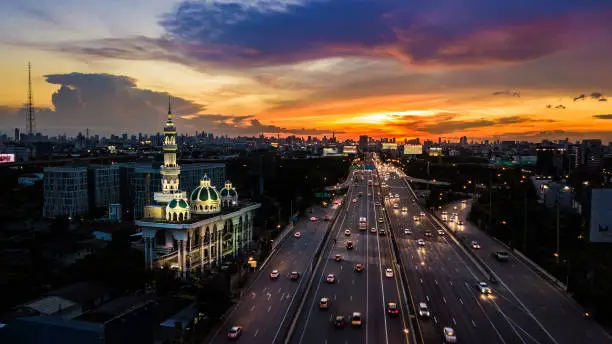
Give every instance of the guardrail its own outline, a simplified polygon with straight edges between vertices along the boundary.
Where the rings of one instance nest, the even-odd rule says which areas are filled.
[[[400,279],[405,296],[407,295],[410,300],[410,305],[406,297],[405,297],[406,303],[406,307],[409,311],[409,323],[410,329],[414,343],[418,343],[414,328],[420,328],[416,314],[415,303],[410,290],[406,273],[407,270],[402,260],[400,252],[390,220],[388,211],[386,209],[386,203],[382,202],[385,211],[384,211],[390,234],[394,255],[397,263],[400,268]],[[420,343],[424,343],[421,331],[419,331]]]
[[[300,316],[305,303],[312,288],[312,284],[314,280],[315,274],[322,261],[322,257],[321,254],[328,243],[329,236],[337,222],[338,216],[336,216],[342,212],[349,202],[348,202],[346,197],[341,206],[337,210],[329,224],[323,237],[319,243],[313,256],[310,261],[310,269],[307,283],[305,288],[302,293],[299,289],[294,293],[299,293],[300,297],[298,306],[290,325],[285,331],[285,344],[289,343],[295,330],[295,327]],[[284,327],[283,323],[280,327]]]

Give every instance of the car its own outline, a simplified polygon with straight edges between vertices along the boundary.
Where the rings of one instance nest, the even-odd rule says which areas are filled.
[[[481,248],[478,242],[476,241],[472,241],[471,243],[471,247],[474,249],[479,249]]]
[[[270,279],[274,279],[272,280],[278,279],[278,278],[280,274],[278,270],[273,270],[270,274]]]
[[[380,228],[378,232],[379,236],[385,236],[386,234],[386,230],[384,228]]]
[[[509,258],[509,256],[507,252],[503,251],[496,251],[498,252],[493,252],[492,255],[499,261],[507,261]]]
[[[394,209],[398,209],[399,207],[399,206],[396,202],[393,206]]]
[[[354,198],[353,200],[352,198],[352,203],[356,203],[357,201],[358,200]]]
[[[407,228],[405,229],[404,230],[404,234],[408,235],[411,234],[412,234],[412,233],[411,229]]]
[[[376,207],[377,206],[381,206],[381,203],[379,202],[375,202]]]
[[[385,276],[391,278],[394,276],[393,270],[390,268],[386,268],[385,271]]]
[[[346,248],[349,250],[352,250],[354,247],[354,245],[352,241],[348,241],[346,244]]]
[[[295,238],[300,238],[301,236],[301,232],[295,232],[294,235]]]
[[[241,326],[235,326],[231,327],[228,333],[228,339],[232,339],[234,340],[239,338],[242,334],[243,330]]]
[[[453,328],[449,327],[444,327],[443,331],[444,339],[446,343],[455,343],[457,342],[457,338]]]
[[[354,265],[354,271],[358,272],[362,272],[364,269],[363,265],[359,263]]]
[[[368,198],[369,197],[373,195],[370,193],[367,194]]]
[[[326,280],[327,283],[334,283],[336,282],[336,278],[335,275],[330,273],[330,274],[327,275]]]
[[[310,217],[310,221],[317,221],[317,218],[313,216],[314,217]]]
[[[374,227],[373,226],[370,230],[371,233],[377,233],[377,229]]]
[[[350,236],[351,235],[351,231],[348,229],[347,228],[344,232],[345,237],[346,236]]]
[[[335,261],[339,262],[343,260],[343,259],[342,255],[338,254],[336,254],[334,258]]]
[[[331,221],[331,216],[325,216],[324,219],[324,221]]]
[[[344,328],[345,326],[345,317],[341,315],[336,315],[334,319],[333,324],[335,328]]]
[[[425,246],[425,241],[422,239],[418,239],[417,241],[417,245],[420,246]]]
[[[437,234],[440,235],[444,235],[445,234],[443,230],[437,230]]]
[[[291,272],[289,276],[290,280],[294,280],[294,281],[299,279],[300,275],[299,272],[294,272],[296,271],[292,272]]]
[[[383,223],[384,221],[385,220],[381,217],[379,217],[377,221],[379,222],[377,223]]]
[[[325,297],[324,297],[320,299],[319,308],[322,309],[328,309],[329,307],[330,299]]]
[[[420,212],[419,216],[422,218],[426,216],[427,215],[423,212]]]
[[[487,295],[492,293],[492,291],[488,285],[484,282],[479,282],[477,285],[478,289],[480,290],[481,294],[483,294]]]
[[[363,322],[362,316],[361,313],[357,312],[353,312],[351,319],[351,325],[354,326],[362,326]]]
[[[408,211],[407,207],[402,207],[401,210],[402,213],[406,213]]]
[[[432,236],[432,233],[430,231],[426,231],[425,234],[425,236],[430,237]]]
[[[430,315],[430,313],[427,304],[424,302],[420,302],[418,306],[418,308],[419,316],[424,317],[429,317]]]
[[[421,221],[420,220],[419,216],[415,215],[413,217],[413,221],[417,222]]]
[[[399,310],[397,304],[393,302],[387,302],[386,307],[386,312],[391,316],[395,316],[399,314]]]
[[[386,195],[384,198],[385,201],[388,201],[389,199],[388,195],[387,197]]]
[[[397,198],[399,198],[400,197],[398,193],[396,193],[395,196]]]
[[[456,223],[460,226],[463,226],[464,224],[465,223],[461,220],[460,220]]]
[[[462,199],[461,204],[467,204],[467,200],[463,200]]]

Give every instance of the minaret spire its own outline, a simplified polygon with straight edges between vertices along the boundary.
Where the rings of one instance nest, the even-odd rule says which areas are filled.
[[[171,97],[172,96],[168,95],[168,116],[171,116],[172,115],[171,108]]]

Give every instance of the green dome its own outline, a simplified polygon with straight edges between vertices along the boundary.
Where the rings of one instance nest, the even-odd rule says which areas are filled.
[[[193,191],[190,196],[190,200],[193,201],[201,201],[205,202],[210,200],[215,201],[216,201],[220,198],[216,189],[210,186],[197,186]]]
[[[168,206],[169,208],[174,209],[178,207],[179,208],[187,209],[189,207],[186,201],[182,199],[173,199],[169,202]]]
[[[220,195],[222,197],[236,197],[237,195],[237,193],[235,189],[233,188],[229,189],[225,188],[221,190]]]

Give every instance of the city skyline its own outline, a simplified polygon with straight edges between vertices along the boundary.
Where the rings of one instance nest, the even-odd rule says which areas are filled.
[[[0,88],[0,130],[10,134],[14,128],[25,129],[25,113],[21,109],[27,98],[27,62],[32,61],[32,80],[38,132],[48,135],[89,131],[103,135],[144,132],[161,132],[169,93],[182,133],[209,132],[231,136],[264,134],[330,136],[334,131],[341,140],[360,136],[433,139],[450,138],[541,140],[599,138],[612,141],[612,106],[607,98],[612,91],[612,67],[606,58],[611,52],[612,27],[605,22],[612,12],[609,1],[556,1],[554,7],[522,1],[500,4],[471,0],[458,5],[446,0],[431,5],[422,3],[407,5],[400,1],[236,1],[230,0],[178,2],[133,0],[122,4],[121,12],[112,3],[86,4],[67,0],[51,3],[11,0],[0,4],[0,45],[5,52],[0,59],[5,82]]]

